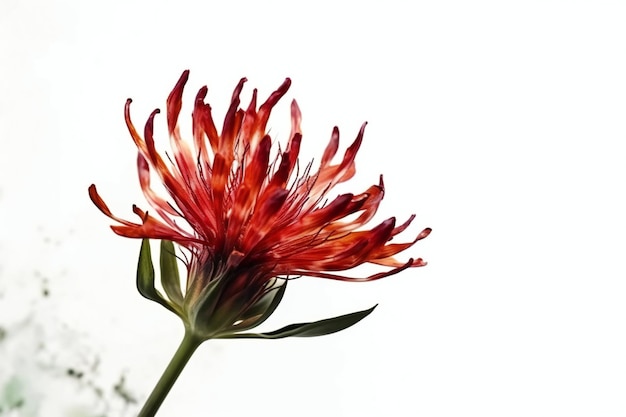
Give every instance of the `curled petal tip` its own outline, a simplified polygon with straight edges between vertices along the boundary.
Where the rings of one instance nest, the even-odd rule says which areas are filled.
[[[182,88],[187,81],[189,76],[190,70],[187,69],[183,71],[174,89],[176,90],[177,89]]]
[[[396,217],[394,216],[395,217],[391,217],[382,222],[378,227],[386,229],[387,228],[393,228],[395,225],[396,221]]]
[[[432,231],[432,229],[430,228],[426,228],[417,236],[416,241],[419,240],[426,238]]]
[[[196,96],[196,100],[203,100],[206,96],[208,91],[208,87],[207,85],[203,85],[199,90]]]
[[[427,264],[428,263],[421,258],[416,258],[418,259],[411,260],[411,266],[417,267],[426,266]]]
[[[108,208],[102,199],[99,195],[96,188],[95,184],[91,184],[88,189],[89,196],[92,201],[101,211],[107,215],[109,215],[110,211],[109,212]]]
[[[278,88],[278,90],[287,89],[289,88],[292,82],[291,78],[286,76],[284,80]]]

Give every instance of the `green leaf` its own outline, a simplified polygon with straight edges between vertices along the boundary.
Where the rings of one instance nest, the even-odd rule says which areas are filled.
[[[352,326],[367,316],[378,306],[376,305],[369,309],[314,322],[292,324],[271,332],[263,333],[239,333],[220,336],[218,338],[250,338],[273,339],[278,339],[288,337],[312,337],[330,334],[340,331]]]
[[[156,291],[154,285],[155,273],[152,261],[150,245],[148,239],[143,239],[142,241],[138,263],[137,272],[137,287],[141,295],[151,300],[155,301],[154,298]]]
[[[174,246],[172,242],[167,240],[162,240],[160,250],[160,266],[161,282],[164,290],[169,299],[177,306],[182,306],[183,298],[180,285],[180,278]]]
[[[152,261],[150,245],[148,239],[143,239],[140,251],[137,270],[137,288],[141,295],[149,300],[157,302],[173,312],[176,312],[155,288],[155,273]]]

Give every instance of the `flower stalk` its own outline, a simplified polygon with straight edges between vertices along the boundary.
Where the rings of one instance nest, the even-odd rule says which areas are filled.
[[[160,378],[138,415],[138,417],[154,417],[166,397],[177,379],[193,354],[203,341],[191,332],[186,330],[182,341],[167,367]]]

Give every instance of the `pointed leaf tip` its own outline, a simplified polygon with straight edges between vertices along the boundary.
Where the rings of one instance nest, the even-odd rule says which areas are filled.
[[[372,312],[378,306],[376,305],[368,309],[331,318],[307,323],[300,323],[292,324],[271,332],[263,333],[245,333],[233,334],[221,336],[221,338],[249,338],[272,339],[278,339],[288,337],[312,337],[325,335],[335,333],[347,329],[360,321]]]
[[[155,273],[152,261],[150,245],[148,239],[144,239],[142,240],[137,269],[137,288],[143,297],[153,300],[153,295],[157,292],[154,285]]]

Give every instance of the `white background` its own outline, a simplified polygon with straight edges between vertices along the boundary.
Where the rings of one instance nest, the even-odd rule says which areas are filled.
[[[122,121],[125,98],[133,97],[132,115],[139,128],[155,106],[163,109],[168,94],[184,68],[192,71],[185,97],[190,104],[198,88],[206,84],[217,121],[222,118],[238,78],[248,76],[245,98],[257,86],[263,99],[289,75],[294,86],[269,121],[274,139],[284,141],[289,130],[288,101],[297,97],[304,116],[303,160],[318,159],[334,125],[340,125],[344,147],[352,141],[362,121],[369,121],[354,180],[338,191],[361,192],[384,172],[387,193],[375,221],[418,214],[406,241],[428,225],[434,233],[400,257],[423,256],[430,264],[375,283],[352,284],[305,278],[293,283],[279,309],[263,330],[380,305],[372,315],[348,331],[323,338],[270,341],[210,341],[201,347],[163,405],[161,416],[408,416],[626,416],[626,287],[625,246],[626,4],[620,1],[426,2],[131,1],[118,2],[2,0],[0,8],[0,323],[7,332],[0,383],[15,373],[42,372],[29,365],[30,350],[13,341],[25,320],[37,329],[35,338],[43,339],[57,373],[68,363],[85,368],[95,355],[101,360],[93,376],[107,393],[122,372],[129,391],[141,402],[150,390],[179,342],[183,330],[177,318],[135,292],[134,273],[139,242],[115,236],[87,196],[87,187],[94,182],[113,211],[132,219],[131,203],[146,208],[136,180],[134,146]],[[46,386],[35,376],[39,416],[68,415],[72,403],[78,384]],[[157,133],[165,150],[165,116],[158,116]],[[132,415],[140,403],[108,415]],[[189,106],[183,109],[181,124],[189,130]],[[51,293],[42,301],[40,286]]]

